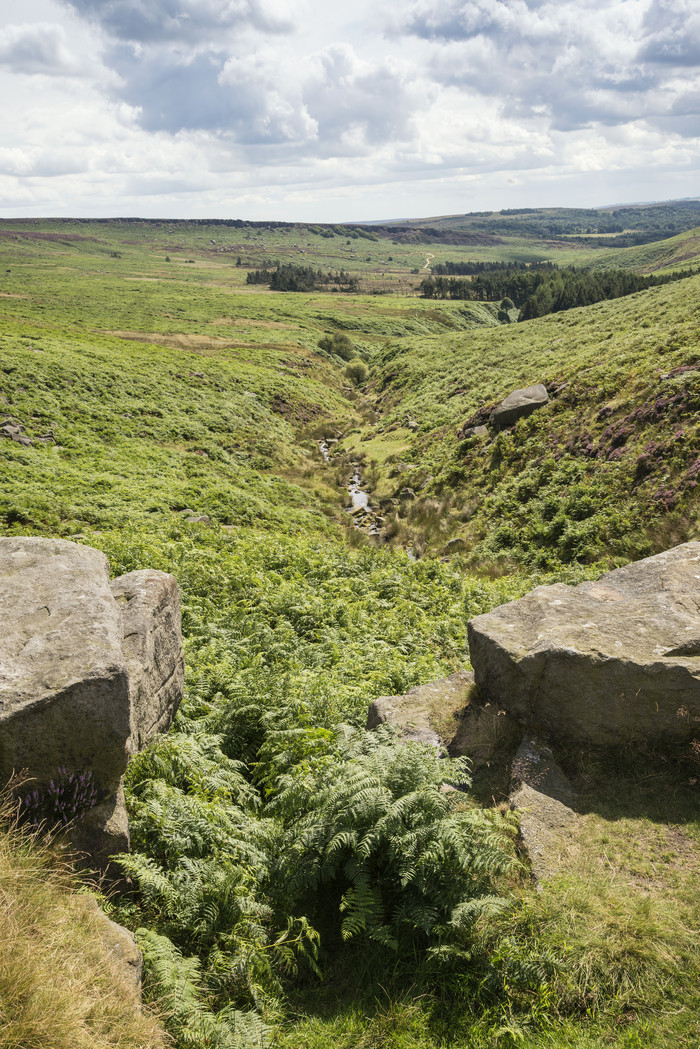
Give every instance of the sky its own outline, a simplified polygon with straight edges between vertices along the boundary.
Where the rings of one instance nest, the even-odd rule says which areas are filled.
[[[700,0],[353,0],[339,5],[331,0],[21,0],[0,0],[0,216],[125,216],[343,222],[419,217],[516,207],[559,206],[584,207],[700,196]]]

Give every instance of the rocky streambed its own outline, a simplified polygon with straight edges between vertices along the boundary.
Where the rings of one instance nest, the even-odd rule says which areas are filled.
[[[346,489],[349,496],[349,503],[344,507],[351,518],[354,526],[365,533],[380,538],[384,520],[371,505],[370,497],[363,480],[360,463],[355,461],[351,463],[351,474],[346,484]],[[319,442],[319,449],[325,462],[332,463],[332,458],[331,446],[337,442],[331,439],[327,439]]]

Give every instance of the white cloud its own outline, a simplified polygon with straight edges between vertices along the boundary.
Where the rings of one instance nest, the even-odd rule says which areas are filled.
[[[356,0],[351,7],[328,6],[325,0],[23,0],[22,25],[17,24],[15,0],[0,0],[0,92],[13,103],[5,108],[0,156],[0,207],[66,213],[232,214],[252,217],[367,218],[542,203],[590,203],[694,193],[700,148],[700,16],[696,0],[421,0],[397,6],[386,0]]]
[[[141,44],[177,41],[189,46],[210,41],[248,24],[265,33],[290,32],[294,23],[290,15],[290,6],[275,0],[65,0],[79,15],[97,24],[110,36],[119,40],[137,42]]]
[[[653,0],[646,13],[644,20],[645,37],[640,57],[648,62],[684,67],[697,67],[700,63],[700,13],[694,0]]]
[[[0,65],[17,73],[55,75],[75,75],[85,70],[87,63],[81,61],[71,53],[67,45],[65,29],[59,24],[41,22],[33,24],[11,24],[0,28]]]

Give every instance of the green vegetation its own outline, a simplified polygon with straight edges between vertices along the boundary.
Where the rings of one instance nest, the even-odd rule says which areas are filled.
[[[306,267],[290,264],[283,264],[271,270],[265,268],[248,272],[246,282],[250,284],[266,284],[271,290],[281,292],[305,292],[319,290],[354,292],[358,290],[358,280],[350,276],[343,270],[332,272],[323,272],[310,266]]]
[[[518,564],[534,568],[551,568],[609,558],[622,563],[698,535],[697,475],[699,458],[700,348],[697,335],[699,278],[692,278],[621,299],[485,333],[391,342],[374,360],[371,384],[380,418],[343,442],[356,455],[366,446],[378,497],[395,497],[408,486],[417,497],[391,507],[387,526],[400,541],[421,549],[441,550],[449,538],[463,538],[472,564],[500,570]],[[496,403],[513,390],[540,382],[548,387],[551,404],[492,438],[463,435],[465,428],[485,423]],[[401,452],[382,457],[382,442],[394,442],[400,433],[404,436]],[[413,433],[406,429],[407,418],[420,424]]]
[[[522,266],[490,268],[489,264],[477,264],[473,266],[489,266],[489,270],[483,270],[471,280],[439,277],[425,277],[420,284],[421,295],[426,298],[491,301],[507,298],[520,308],[519,320],[528,320],[548,314],[625,296],[652,286],[657,286],[691,276],[691,271],[675,271],[667,275],[644,276],[620,269],[610,270],[581,271],[571,266],[562,270],[550,263],[540,263],[526,269]],[[449,263],[445,266],[460,267]]]
[[[661,240],[697,226],[700,213],[700,200],[683,200],[674,202],[595,209],[556,208],[539,208],[506,209],[499,212],[485,212],[413,221],[408,226],[414,229],[437,228],[443,236],[469,230],[512,237],[527,235],[540,238],[565,237],[610,237],[612,247],[622,247],[632,243],[639,244],[647,240]]]
[[[127,778],[134,852],[123,859],[136,891],[109,901],[113,916],[136,931],[146,959],[146,993],[159,1003],[176,1046],[257,1046],[425,1049],[584,1047],[691,1049],[698,1041],[696,876],[700,843],[695,768],[648,755],[567,756],[584,808],[561,875],[535,891],[517,854],[514,821],[504,807],[469,790],[469,769],[418,745],[401,746],[388,730],[364,731],[368,702],[467,666],[466,619],[554,578],[574,580],[698,534],[699,277],[518,325],[506,324],[515,302],[426,301],[415,296],[430,254],[438,261],[527,261],[552,249],[522,237],[507,243],[394,238],[383,230],[231,223],[63,222],[6,223],[0,234],[0,403],[27,441],[0,434],[2,534],[60,535],[104,549],[116,574],[147,566],[174,572],[182,591],[187,670],[185,699],[173,730],[131,763]],[[302,246],[310,269],[351,274],[369,294],[278,293],[246,280],[246,270],[295,263]],[[552,403],[493,439],[462,436],[513,388],[546,382]],[[359,460],[375,501],[387,497],[382,543],[351,526],[343,508],[350,463]],[[4,983],[0,987],[0,1040],[15,1001]],[[445,561],[435,556],[452,536],[463,538],[462,554]],[[104,1044],[161,1045],[158,1032]],[[10,1029],[8,1047],[46,1043]],[[42,935],[50,906],[18,938]],[[317,442],[341,436],[326,464]],[[20,863],[24,840],[3,838]],[[187,522],[187,509],[210,517],[210,525]],[[67,1045],[103,1045],[83,1032]],[[60,1025],[44,995],[47,1025]],[[428,556],[409,559],[402,544]]]

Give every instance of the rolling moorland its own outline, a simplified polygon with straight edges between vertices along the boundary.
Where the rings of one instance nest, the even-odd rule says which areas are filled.
[[[468,667],[466,620],[547,581],[575,582],[700,535],[700,275],[521,322],[514,302],[420,298],[420,284],[437,264],[510,262],[663,275],[700,268],[699,202],[676,202],[665,207],[504,213],[352,227],[223,222],[15,220],[0,223],[0,428],[0,534],[58,535],[104,550],[116,575],[146,566],[173,572],[181,585],[187,665],[185,699],[173,729],[130,763],[127,783],[133,852],[122,860],[135,889],[102,901],[108,913],[135,931],[146,960],[145,991],[156,1015],[127,1010],[96,981],[89,927],[69,915],[78,884],[42,846],[5,821],[0,850],[0,1047],[254,1046],[418,1049],[422,1047],[692,1049],[700,1042],[697,880],[700,862],[697,752],[571,752],[564,765],[581,798],[581,814],[553,877],[535,885],[517,849],[517,828],[498,777],[449,795],[438,790],[445,781],[469,786],[468,764],[364,728],[369,702]],[[279,263],[350,276],[354,290],[273,291],[246,275]],[[536,383],[546,384],[550,404],[500,434],[469,434],[510,391]],[[370,493],[371,514],[349,515],[347,485],[356,470]],[[66,993],[46,995],[58,957],[67,968]]]

